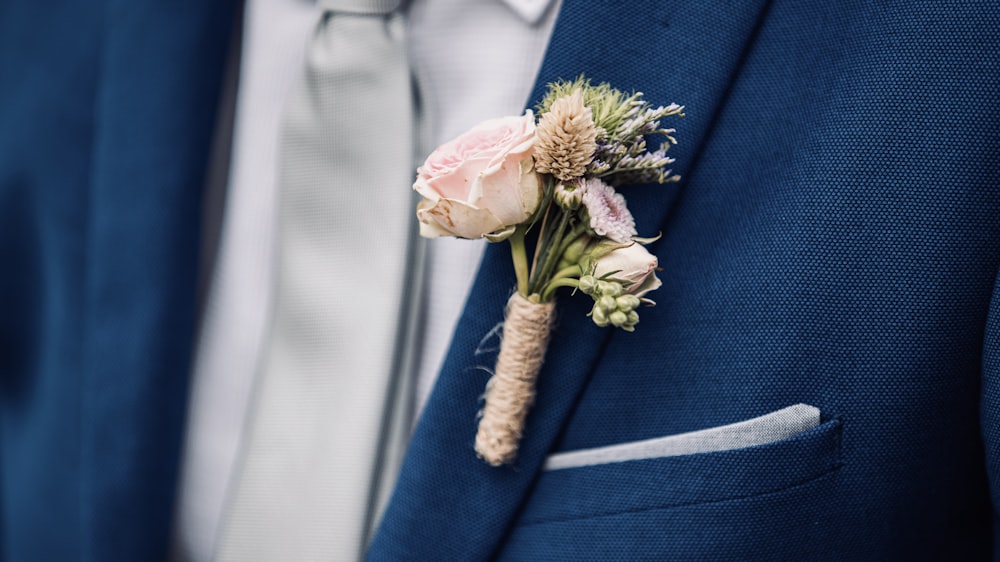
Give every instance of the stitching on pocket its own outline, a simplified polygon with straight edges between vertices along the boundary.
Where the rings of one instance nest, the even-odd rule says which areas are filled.
[[[776,489],[716,500],[694,501],[666,506],[656,506],[631,509],[595,515],[586,515],[575,517],[567,517],[527,521],[519,523],[515,527],[528,527],[543,524],[587,520],[654,511],[664,511],[699,505],[710,505],[745,500],[751,498],[772,495],[810,484],[831,476],[841,469],[844,464],[840,459],[838,442],[838,462],[829,469],[818,475],[809,478],[803,481],[787,485]]]

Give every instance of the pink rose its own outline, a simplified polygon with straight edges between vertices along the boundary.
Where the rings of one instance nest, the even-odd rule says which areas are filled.
[[[642,245],[637,242],[624,247],[620,247],[597,259],[594,274],[598,279],[611,273],[611,278],[623,282],[628,285],[623,289],[626,293],[641,297],[653,290],[659,288],[662,284],[655,274],[658,264],[656,256],[652,254]]]
[[[421,235],[425,237],[454,236],[462,238],[479,238],[492,234],[491,239],[501,239],[513,231],[513,227],[524,222],[536,211],[541,199],[541,185],[535,173],[532,156],[535,137],[535,120],[530,110],[523,115],[488,120],[434,150],[418,170],[414,188],[424,199],[418,204],[417,213]]]

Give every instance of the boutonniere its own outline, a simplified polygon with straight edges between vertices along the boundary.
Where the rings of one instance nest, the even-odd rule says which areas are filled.
[[[661,127],[662,118],[683,115],[681,105],[652,107],[640,93],[627,94],[606,84],[593,85],[584,77],[552,83],[537,108],[538,118],[529,110],[523,115],[488,120],[433,151],[418,169],[414,189],[424,198],[416,207],[421,235],[428,237],[450,236],[509,243],[517,280],[517,290],[508,301],[501,345],[493,375],[488,381],[475,444],[476,453],[493,467],[514,461],[552,328],[556,295],[560,289],[588,295],[595,302],[589,316],[593,323],[632,332],[639,321],[638,306],[654,304],[646,295],[659,286],[656,257],[643,247],[654,239],[638,238],[635,222],[616,186],[633,183],[668,183],[680,179],[667,168],[674,161],[666,155],[675,129]],[[663,143],[655,150],[648,150],[647,141],[659,136]],[[531,253],[525,243],[529,233],[537,237]]]

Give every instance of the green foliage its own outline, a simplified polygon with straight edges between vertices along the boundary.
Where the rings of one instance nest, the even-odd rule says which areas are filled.
[[[582,90],[584,105],[591,109],[593,121],[598,129],[598,138],[604,132],[604,139],[608,140],[608,135],[617,132],[629,115],[635,113],[636,108],[643,105],[641,93],[626,94],[606,83],[601,83],[595,86],[590,80],[581,75],[572,81],[560,80],[550,84],[546,94],[537,107],[539,114],[547,112],[555,100],[570,95],[577,90]]]
[[[644,100],[641,92],[626,93],[605,83],[595,85],[582,75],[571,81],[561,80],[550,84],[546,94],[537,107],[539,114],[547,112],[555,100],[570,95],[578,89],[582,92],[584,105],[590,108],[597,132],[597,149],[585,175],[589,177],[598,177],[613,185],[636,183],[666,183],[679,180],[677,176],[670,173],[668,167],[674,160],[666,156],[667,149],[677,141],[673,138],[674,129],[661,127],[660,122],[662,118],[673,116],[683,117],[683,107],[675,104],[654,107]],[[663,137],[663,141],[658,150],[652,152],[647,149],[646,138],[656,135]]]

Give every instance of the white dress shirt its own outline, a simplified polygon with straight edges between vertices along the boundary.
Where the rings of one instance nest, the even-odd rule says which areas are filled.
[[[248,404],[258,366],[270,306],[275,229],[276,167],[280,120],[285,99],[301,72],[305,46],[321,13],[313,2],[304,0],[247,0],[226,201],[221,224],[220,247],[211,279],[193,371],[190,410],[178,498],[175,559],[205,561],[212,558],[229,488],[238,462]],[[554,23],[559,2],[551,0],[412,0],[408,8],[409,48],[424,104],[423,137],[429,141],[415,160],[484,119],[521,113],[526,105]],[[427,286],[421,359],[414,400],[421,406],[432,386],[479,261],[484,243],[440,238],[429,244]],[[400,186],[400,197],[410,197],[410,186]]]

